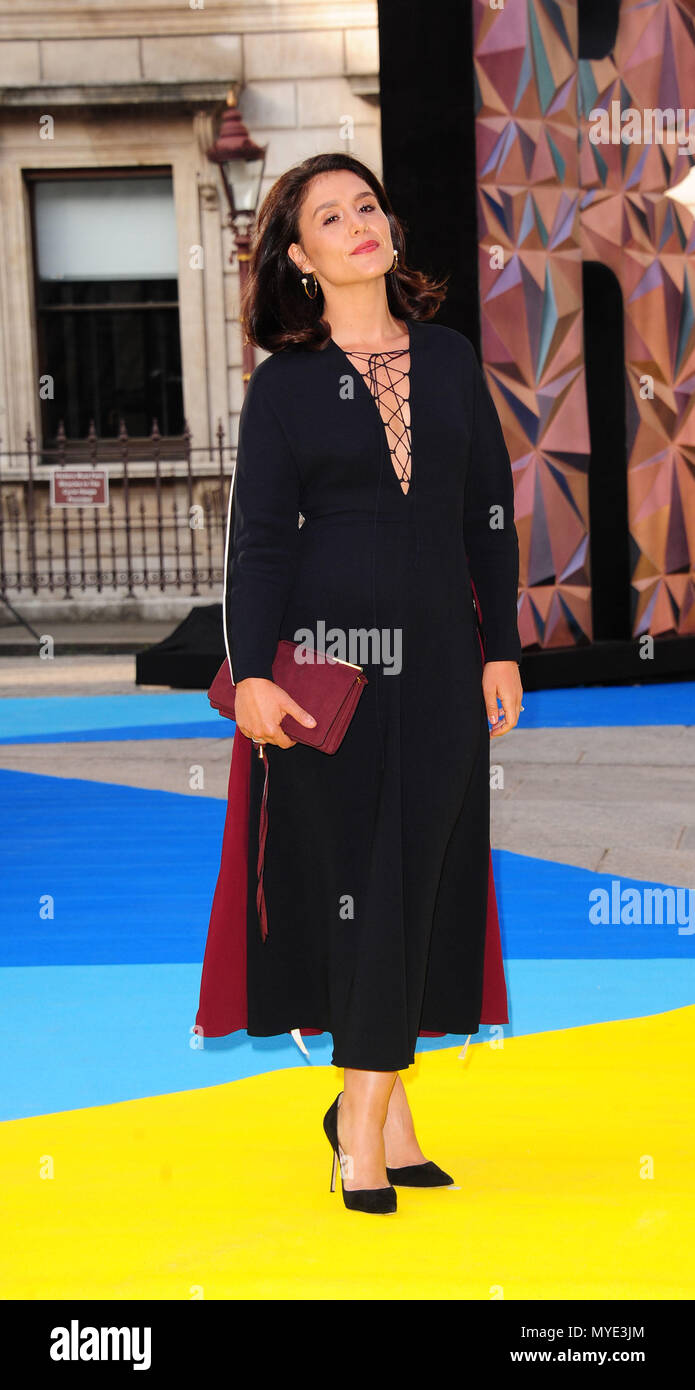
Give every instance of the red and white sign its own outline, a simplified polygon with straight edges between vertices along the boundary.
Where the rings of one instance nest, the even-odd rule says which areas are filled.
[[[51,492],[50,501],[52,506],[101,506],[108,505],[108,473],[106,469],[86,468],[53,468],[51,474]]]

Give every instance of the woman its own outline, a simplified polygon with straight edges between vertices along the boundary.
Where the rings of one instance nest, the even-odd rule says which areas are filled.
[[[371,1212],[396,1211],[396,1185],[436,1186],[453,1182],[420,1148],[399,1072],[413,1063],[416,1038],[423,1033],[475,1033],[480,1025],[488,891],[489,841],[489,740],[515,727],[521,704],[517,618],[518,553],[510,462],[498,418],[470,342],[456,330],[428,323],[446,290],[405,265],[403,231],[376,176],[350,155],[330,154],[309,158],[276,181],[259,215],[243,318],[250,340],[271,353],[252,372],[241,416],[225,565],[225,642],[236,693],[236,732],[268,752],[268,795],[263,877],[268,933],[259,931],[256,883],[264,777],[263,762],[251,758],[249,784],[246,974],[249,1035],[268,1036],[291,1030],[332,1032],[334,1065],[344,1068],[344,1088],[323,1120],[333,1150],[332,1191],[339,1157],[345,1206]],[[272,663],[279,639],[306,642],[363,667],[367,683],[339,750],[330,756],[288,738],[281,725],[288,713],[309,727],[314,718],[272,681]],[[481,607],[485,662],[481,656],[472,583]]]

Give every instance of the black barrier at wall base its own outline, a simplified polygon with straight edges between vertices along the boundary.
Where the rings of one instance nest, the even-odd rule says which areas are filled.
[[[176,689],[208,689],[226,654],[224,640],[221,603],[194,606],[182,622],[162,641],[136,653],[136,685],[164,685]]]
[[[655,637],[645,648],[645,639],[601,641],[585,645],[524,652],[520,669],[525,691],[597,684],[642,684],[658,681],[695,679],[695,639],[694,635]],[[184,620],[161,642],[136,653],[136,684],[164,685],[176,689],[208,689],[225,655],[221,604],[195,606]]]

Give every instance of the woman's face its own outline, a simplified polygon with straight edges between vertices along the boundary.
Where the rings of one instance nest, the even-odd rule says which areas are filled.
[[[313,270],[321,284],[340,286],[382,276],[391,269],[394,253],[389,222],[375,195],[363,179],[350,170],[339,170],[318,175],[308,184],[299,220],[301,246],[293,242],[287,251],[302,275],[310,275]]]

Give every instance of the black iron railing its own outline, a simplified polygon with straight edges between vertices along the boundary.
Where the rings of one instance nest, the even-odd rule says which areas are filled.
[[[161,437],[155,420],[149,439],[130,438],[122,421],[117,439],[98,439],[92,426],[86,441],[67,441],[61,427],[55,448],[39,449],[29,429],[23,451],[0,451],[0,595],[50,595],[67,598],[109,593],[126,596],[175,590],[193,596],[219,587],[223,578],[224,543],[229,492],[232,482],[235,450],[226,443],[222,423],[218,423],[214,445],[195,448],[188,425],[179,439]],[[73,490],[81,481],[95,496],[95,502],[63,504],[58,499],[80,495]]]

